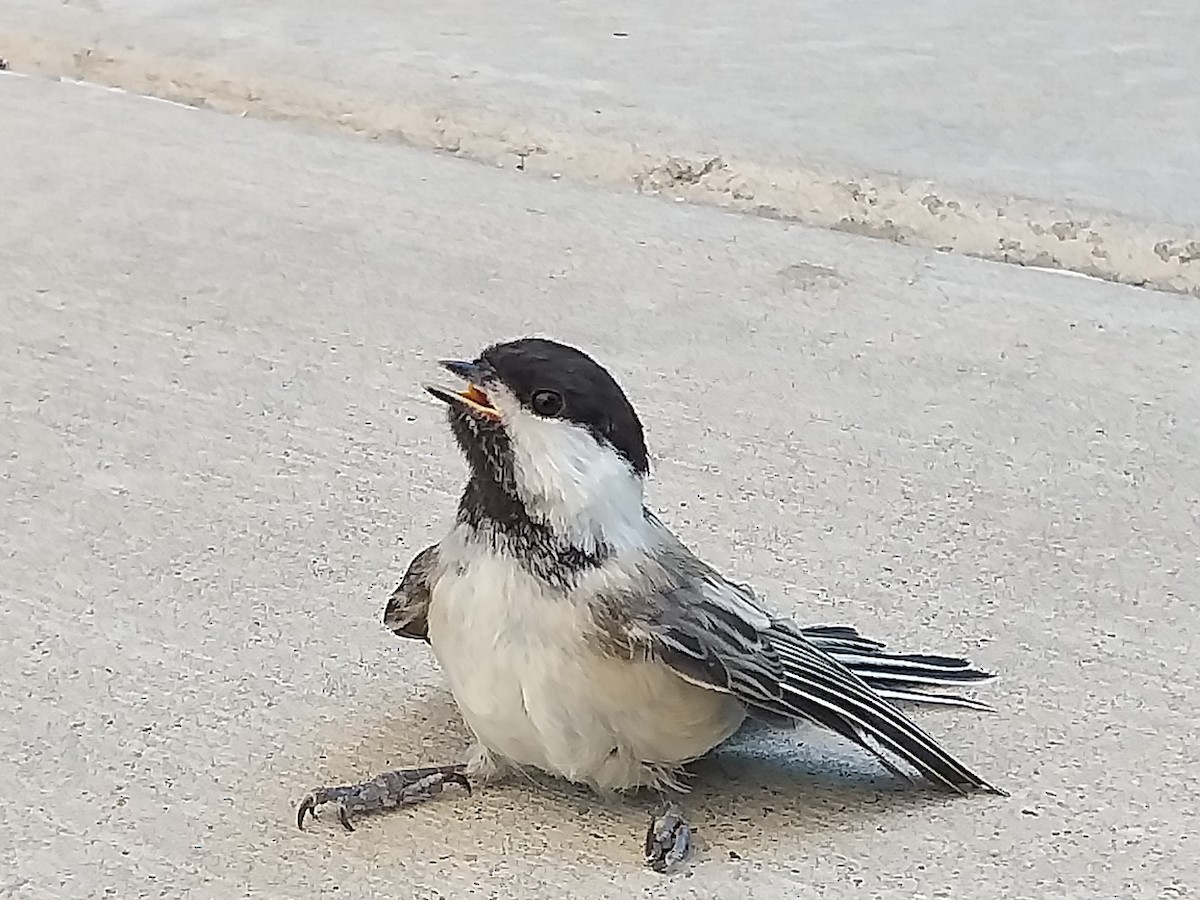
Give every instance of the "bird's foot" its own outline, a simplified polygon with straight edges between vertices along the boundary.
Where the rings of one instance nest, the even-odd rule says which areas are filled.
[[[404,769],[386,772],[370,780],[350,785],[318,788],[309,792],[300,803],[297,810],[297,826],[303,830],[306,815],[317,817],[317,808],[332,803],[342,825],[348,831],[355,830],[350,822],[351,816],[420,803],[441,793],[447,783],[458,783],[470,794],[471,788],[463,765]]]
[[[692,848],[691,828],[684,818],[681,808],[676,803],[669,803],[659,814],[653,817],[647,831],[645,843],[645,863],[656,872],[666,873],[683,861],[691,854]]]

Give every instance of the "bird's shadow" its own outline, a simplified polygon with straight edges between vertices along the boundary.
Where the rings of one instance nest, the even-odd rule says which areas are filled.
[[[870,825],[871,818],[950,802],[952,795],[901,779],[883,769],[874,759],[816,728],[801,725],[793,729],[771,729],[753,722],[714,752],[690,765],[689,796],[682,801],[696,831],[706,838],[707,843],[748,858],[779,854],[780,845],[798,848],[808,836]]]
[[[640,840],[652,815],[670,798],[683,807],[702,851],[725,857],[761,858],[779,855],[781,849],[801,847],[805,836],[867,824],[872,816],[948,802],[948,795],[906,783],[883,770],[876,762],[816,728],[772,729],[750,720],[730,741],[686,769],[687,794],[667,798],[651,789],[613,797],[601,797],[587,789],[537,772],[517,773],[485,789],[469,810],[456,808],[456,817],[478,820],[485,831],[497,826],[513,830],[512,809],[524,810],[530,840],[539,840],[547,822],[569,822],[579,829],[578,840],[595,839],[592,846],[621,846],[613,861],[629,857],[631,835]],[[412,700],[404,715],[390,718],[357,743],[358,766],[375,759],[390,767],[460,762],[471,739],[448,691],[436,688]],[[560,839],[574,843],[572,836],[560,834]]]

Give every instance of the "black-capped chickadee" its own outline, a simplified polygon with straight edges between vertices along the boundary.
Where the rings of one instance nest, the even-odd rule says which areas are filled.
[[[912,780],[905,766],[940,790],[1004,794],[956,760],[899,710],[897,702],[935,703],[987,710],[978,700],[937,691],[992,678],[959,658],[885,653],[884,646],[845,626],[800,627],[767,611],[749,587],[730,581],[690,552],[643,504],[649,461],[640,418],[613,377],[584,352],[549,340],[529,338],[489,346],[474,361],[441,363],[468,384],[465,390],[427,388],[448,406],[449,424],[471,472],[447,537],[417,555],[385,608],[384,624],[399,636],[428,641],[476,743],[466,764],[391,771],[361,784],[315,789],[298,807],[298,824],[319,805],[333,802],[346,829],[352,814],[418,803],[452,782],[486,781],[512,769],[535,768],[605,793],[635,788],[681,791],[682,768],[730,738],[749,716],[782,726],[807,721],[824,727],[873,754],[891,773]],[[646,863],[661,871],[687,857],[691,834],[677,804],[653,820],[646,838]]]

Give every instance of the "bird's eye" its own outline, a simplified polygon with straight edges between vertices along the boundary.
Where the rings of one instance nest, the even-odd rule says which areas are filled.
[[[555,416],[562,410],[564,403],[562,395],[552,390],[539,390],[533,393],[531,400],[532,409],[539,415],[547,417]]]

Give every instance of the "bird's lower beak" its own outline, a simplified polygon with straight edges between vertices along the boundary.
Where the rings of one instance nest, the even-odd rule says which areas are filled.
[[[455,391],[435,385],[427,385],[426,389],[430,394],[446,403],[464,408],[478,416],[490,419],[500,419],[500,414],[492,405],[485,391],[477,385],[486,380],[491,373],[484,367],[476,363],[450,360],[441,360],[438,364],[469,383],[465,391]]]

